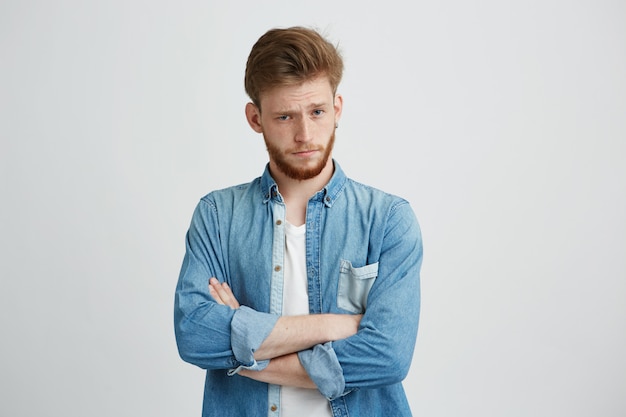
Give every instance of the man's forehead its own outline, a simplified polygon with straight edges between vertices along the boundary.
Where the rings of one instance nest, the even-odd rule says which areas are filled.
[[[311,107],[326,105],[333,102],[333,93],[328,77],[319,77],[296,84],[291,85],[277,86],[260,93],[260,102],[263,107],[269,106],[274,107],[290,107],[295,106],[300,107],[304,106]]]

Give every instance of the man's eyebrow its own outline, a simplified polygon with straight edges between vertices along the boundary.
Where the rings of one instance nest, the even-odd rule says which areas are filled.
[[[326,101],[319,103],[315,103],[311,104],[310,108],[314,109],[315,108],[324,108],[329,106],[330,104],[327,102]]]
[[[319,103],[312,103],[307,106],[306,107],[307,110],[318,109],[321,107],[326,107],[329,105],[327,101],[323,101]],[[282,108],[282,109],[277,110],[276,113],[285,114],[294,113],[298,111],[295,109]]]
[[[272,114],[279,115],[286,115],[295,113],[299,110],[286,108],[279,108],[279,109],[273,112],[272,113]],[[329,102],[321,102],[319,103],[313,103],[307,106],[307,110],[309,110],[321,108],[325,108],[329,106]]]

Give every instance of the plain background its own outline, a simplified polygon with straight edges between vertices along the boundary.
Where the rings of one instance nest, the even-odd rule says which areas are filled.
[[[200,416],[204,372],[178,359],[172,321],[173,294],[184,251],[184,237],[197,199],[213,189],[248,181],[261,174],[267,158],[262,139],[247,126],[244,115],[243,69],[251,45],[269,28],[303,25],[319,29],[343,50],[346,68],[340,91],[346,101],[334,155],[350,177],[408,198],[421,222],[425,245],[422,316],[414,361],[405,385],[415,416],[626,416],[626,2],[601,0],[382,2],[198,1],[85,1],[1,0],[0,5],[0,222],[0,416]]]

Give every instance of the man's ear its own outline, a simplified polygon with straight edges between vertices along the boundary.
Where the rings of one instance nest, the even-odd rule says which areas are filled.
[[[250,126],[255,132],[260,133],[263,131],[261,123],[261,113],[259,108],[253,102],[247,103],[245,108],[246,118]]]
[[[335,124],[337,125],[341,117],[343,106],[343,98],[340,94],[336,94],[334,100],[335,120]]]

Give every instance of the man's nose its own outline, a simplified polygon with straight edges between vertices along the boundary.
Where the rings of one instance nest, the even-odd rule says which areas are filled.
[[[312,140],[312,134],[313,128],[312,124],[313,122],[306,118],[301,118],[298,122],[296,129],[295,136],[295,140],[298,142],[306,142]]]

